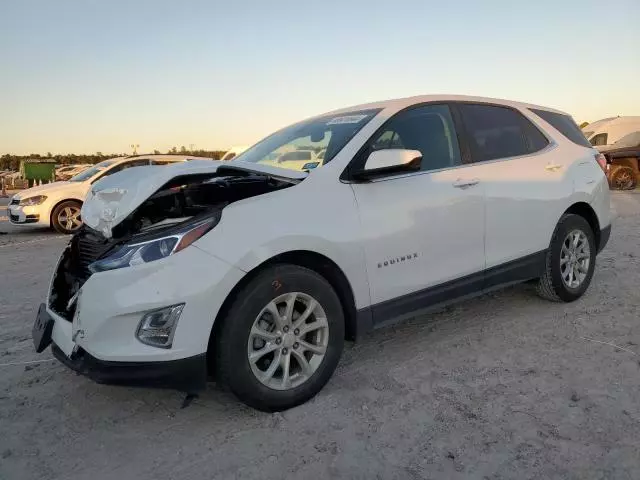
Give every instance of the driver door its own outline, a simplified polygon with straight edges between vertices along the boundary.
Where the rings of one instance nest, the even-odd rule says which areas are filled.
[[[389,175],[364,183],[353,183],[352,187],[357,200],[371,296],[374,324],[378,325],[439,303],[466,290],[480,290],[485,263],[484,250],[484,197],[481,184],[474,182],[470,168],[462,164],[454,123],[448,105],[424,105],[397,113],[373,138],[365,154],[378,149],[400,148],[420,151],[423,157],[420,171]]]

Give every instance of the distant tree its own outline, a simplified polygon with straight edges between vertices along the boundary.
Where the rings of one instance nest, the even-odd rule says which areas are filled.
[[[168,152],[168,154],[177,154],[177,149],[175,146],[171,148]]]
[[[187,153],[187,151],[184,145],[182,147],[181,145],[180,152],[180,153],[185,154]]]
[[[580,127],[581,129],[587,126],[588,124],[589,126],[589,122],[585,122],[587,121],[583,122],[580,125]]]
[[[154,148],[153,154],[155,155],[159,155],[162,153],[159,150],[155,149]]]
[[[52,158],[52,156],[53,156],[51,152],[47,152],[47,158]]]

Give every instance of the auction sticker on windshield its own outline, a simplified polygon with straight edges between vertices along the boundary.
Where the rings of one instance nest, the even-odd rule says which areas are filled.
[[[348,124],[354,124],[358,123],[367,117],[367,115],[349,115],[347,116],[336,117],[327,122],[327,125]]]

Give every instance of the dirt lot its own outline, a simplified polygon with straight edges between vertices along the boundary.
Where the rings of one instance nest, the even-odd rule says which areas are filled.
[[[618,215],[610,244],[598,258],[595,280],[584,298],[570,305],[548,303],[535,297],[530,286],[521,286],[463,303],[436,314],[377,332],[346,351],[338,371],[324,390],[310,403],[281,414],[262,414],[245,407],[213,385],[187,409],[181,409],[182,396],[176,392],[101,386],[74,374],[53,360],[27,365],[10,365],[50,357],[50,353],[35,355],[29,333],[38,304],[43,298],[52,266],[67,239],[42,231],[19,231],[2,221],[0,226],[0,265],[0,479],[179,479],[284,478],[415,479],[422,478],[507,479],[543,478],[582,479],[640,479],[640,327],[638,319],[640,288],[640,194],[616,193],[612,196]]]

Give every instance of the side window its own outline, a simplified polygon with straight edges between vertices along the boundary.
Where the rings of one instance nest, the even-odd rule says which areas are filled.
[[[596,146],[608,145],[607,144],[607,140],[608,134],[606,133],[600,133],[591,138],[590,141],[591,145]]]
[[[96,181],[107,176],[114,174],[125,169],[140,166],[149,166],[149,159],[142,159],[140,160],[136,160],[122,163],[105,172],[105,173],[95,180]]]
[[[121,170],[122,170],[134,167],[143,166],[148,166],[149,164],[150,163],[148,159],[140,159],[142,160],[137,160],[121,164]]]
[[[473,162],[479,162],[524,155],[538,151],[547,146],[549,142],[543,134],[529,120],[516,110],[506,107],[476,104],[460,104],[458,107],[461,113],[463,123],[468,134]]]
[[[156,165],[161,166],[170,165],[172,164],[181,162],[181,160],[157,160],[151,159],[150,161],[151,165]]]
[[[426,105],[401,112],[392,118],[384,128],[382,132],[376,135],[371,142],[369,151],[388,149],[402,149],[417,150],[421,152],[423,156],[421,170],[435,170],[461,164],[459,147],[450,110],[447,105]]]

